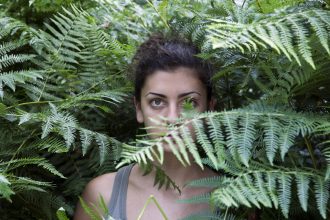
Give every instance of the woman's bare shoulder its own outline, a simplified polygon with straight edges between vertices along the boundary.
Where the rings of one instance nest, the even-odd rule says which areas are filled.
[[[94,200],[96,199],[95,196],[99,197],[101,194],[105,201],[109,201],[110,199],[111,194],[114,181],[115,177],[117,173],[115,172],[113,173],[108,173],[98,176],[94,178],[87,184],[83,193],[83,198],[87,198],[86,199],[90,198]]]
[[[110,184],[112,185],[114,181],[115,177],[117,173],[118,172],[112,172],[114,173],[109,173],[103,174],[92,179],[87,185],[88,186],[98,186],[102,187],[103,185],[108,186],[106,185]]]
[[[106,204],[110,203],[110,198],[112,193],[112,189],[115,177],[117,173],[115,172],[113,173],[107,173],[96,177],[91,180],[86,186],[82,194],[82,198],[86,204],[93,207],[94,206],[98,207],[98,204],[101,202],[101,196]],[[90,219],[83,210],[80,203],[78,202],[75,213],[74,219],[77,220],[85,220]],[[96,210],[101,213],[103,213],[99,210]]]

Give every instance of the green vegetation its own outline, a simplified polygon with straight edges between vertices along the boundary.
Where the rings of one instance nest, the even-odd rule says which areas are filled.
[[[204,186],[216,188],[212,194],[198,196],[181,202],[211,201],[212,205],[221,211],[220,217],[210,213],[198,213],[185,219],[246,219],[252,212],[261,219],[327,219],[330,215],[329,195],[330,173],[330,118],[329,114],[330,90],[330,22],[329,1],[296,0],[286,1],[258,0],[228,1],[197,0],[127,1],[92,0],[86,1],[58,0],[12,1],[0,1],[0,219],[66,219],[73,214],[74,208],[85,185],[92,177],[115,170],[116,166],[135,161],[151,170],[150,160],[162,161],[163,153],[160,144],[163,140],[171,144],[171,140],[164,137],[157,142],[135,139],[138,129],[131,99],[132,85],[130,81],[130,61],[137,47],[150,34],[157,31],[175,32],[192,41],[202,49],[200,56],[211,61],[217,71],[214,77],[218,111],[195,115],[190,121],[194,125],[197,136],[197,143],[205,153],[203,158],[184,125],[172,128],[171,134],[179,145],[180,151],[174,152],[183,165],[192,163],[186,155],[192,154],[194,161],[202,167],[207,165],[224,174],[218,177],[193,181],[190,186]],[[159,167],[154,167],[159,174],[156,182],[160,186],[175,185]],[[137,149],[136,144],[146,146]]]

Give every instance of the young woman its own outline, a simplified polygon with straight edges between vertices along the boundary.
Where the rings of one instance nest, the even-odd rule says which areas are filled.
[[[144,123],[144,127],[154,127],[147,130],[149,138],[157,138],[160,133],[166,133],[166,127],[161,127],[154,121],[166,119],[165,123],[175,123],[180,116],[184,102],[189,100],[197,111],[202,112],[209,110],[213,110],[214,104],[210,82],[211,70],[209,65],[195,55],[199,53],[197,48],[186,42],[174,39],[166,39],[161,36],[153,36],[140,46],[134,58],[135,74],[135,96],[136,118],[139,123]],[[184,187],[187,182],[197,179],[216,175],[213,171],[207,168],[203,170],[195,164],[184,168],[172,153],[168,146],[164,145],[165,157],[162,167],[166,173],[181,189],[181,194],[175,189],[165,189],[164,187],[159,190],[154,184],[155,173],[144,176],[141,168],[137,165],[131,165],[121,168],[118,172],[101,175],[89,182],[83,193],[83,199],[89,204],[97,205],[101,195],[109,206],[109,214],[117,220],[133,220],[137,218],[148,198],[153,194],[169,219],[179,219],[199,211],[206,210],[210,207],[206,204],[180,204],[175,201],[179,199],[186,199],[209,191],[209,188],[194,188]],[[164,219],[155,203],[150,203],[144,213],[142,219],[151,220]],[[74,220],[80,220],[89,219],[88,215],[83,211],[82,207],[78,204]]]

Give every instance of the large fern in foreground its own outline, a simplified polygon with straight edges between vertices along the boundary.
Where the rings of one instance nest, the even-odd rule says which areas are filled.
[[[284,53],[287,58],[291,61],[293,59],[301,66],[301,58],[309,63],[314,69],[316,68],[312,57],[311,36],[315,35],[326,53],[330,55],[329,43],[330,13],[327,11],[319,9],[313,9],[309,10],[296,8],[298,9],[277,11],[265,17],[261,16],[251,23],[243,23],[243,21],[230,21],[223,19],[212,19],[207,28],[208,36],[211,41],[214,48],[238,48],[243,54],[246,50],[250,52],[257,51],[259,47],[267,48],[271,48],[279,53]]]
[[[65,201],[64,196],[79,195],[87,179],[85,175],[106,172],[114,170],[113,161],[118,153],[118,141],[102,132],[79,121],[87,115],[91,121],[96,122],[90,115],[103,114],[111,114],[113,108],[125,99],[125,89],[118,90],[116,83],[110,86],[106,83],[114,78],[118,72],[114,67],[113,74],[106,68],[106,56],[99,51],[106,50],[105,40],[99,42],[95,40],[106,34],[94,23],[89,24],[87,12],[73,7],[52,19],[51,24],[45,24],[47,31],[37,31],[11,19],[2,19],[1,46],[1,68],[0,83],[1,91],[0,114],[0,181],[1,213],[9,207],[15,207],[21,203],[27,208],[16,214],[9,209],[3,217],[10,219],[15,215],[28,216],[32,210],[37,210],[31,213],[36,219],[53,219],[57,208],[63,205],[72,215],[76,197],[70,201]],[[41,193],[54,191],[54,182],[72,189],[55,191],[46,196]],[[100,70],[99,74],[86,78],[86,70],[90,71],[94,68]],[[75,155],[79,152],[89,157],[80,162]],[[23,51],[28,51],[31,56],[18,53],[21,47]],[[94,61],[98,61],[98,66],[93,62],[88,62],[92,54]],[[42,196],[43,205],[36,209]],[[10,39],[13,35],[17,41]],[[95,113],[84,114],[88,111]],[[30,69],[25,72],[24,67]]]
[[[219,69],[214,78],[215,86],[219,93],[218,97],[224,111],[198,114],[191,120],[178,121],[177,127],[171,127],[168,135],[155,141],[137,140],[138,147],[125,146],[122,163],[136,162],[140,164],[148,164],[153,161],[162,162],[164,158],[162,143],[169,145],[177,159],[185,166],[195,162],[202,168],[207,165],[221,172],[221,176],[192,182],[190,186],[203,186],[215,188],[211,195],[201,195],[181,202],[208,202],[226,212],[238,217],[243,215],[238,214],[245,206],[245,216],[254,209],[265,219],[285,218],[294,219],[305,215],[315,219],[326,219],[329,215],[329,97],[329,16],[328,5],[310,1],[288,3],[284,5],[261,1],[244,1],[244,5],[237,5],[230,1],[214,2],[202,8],[196,8],[188,5],[182,10],[192,12],[189,16],[176,15],[173,19],[173,28],[200,46],[202,50],[200,56],[213,62]],[[196,135],[196,144],[185,125],[189,123],[193,124]],[[224,220],[226,217],[207,214],[195,215]],[[259,8],[269,3],[267,13]],[[201,158],[199,150],[203,151],[206,159]],[[239,108],[232,108],[243,105],[247,107]],[[193,216],[186,219],[197,219]]]
[[[317,169],[308,161],[310,157],[304,158],[300,162],[294,161],[292,157],[300,156],[294,154],[300,146],[295,143],[299,140],[310,139],[318,127],[323,127],[330,122],[328,118],[306,115],[269,108],[259,108],[251,110],[246,109],[202,114],[187,122],[193,124],[197,137],[197,143],[194,142],[187,128],[183,124],[168,133],[174,140],[166,136],[155,142],[138,141],[139,145],[148,144],[141,149],[132,152],[132,147],[126,146],[128,151],[124,153],[125,159],[121,163],[129,163],[133,161],[143,164],[156,160],[162,164],[163,155],[162,142],[170,146],[176,144],[177,148],[173,146],[172,150],[183,166],[192,163],[186,155],[190,154],[196,163],[203,167],[203,161],[197,150],[197,146],[203,149],[208,159],[208,164],[215,169],[227,173],[227,177],[196,181],[193,185],[219,187],[212,194],[211,200],[216,206],[225,207],[236,207],[240,205],[262,207],[269,207],[280,208],[284,216],[289,217],[290,202],[293,196],[298,196],[302,209],[306,211],[311,188],[314,188],[314,198],[321,215],[326,219],[329,195],[329,179],[325,173],[329,173],[327,163],[318,164]],[[291,188],[295,181],[298,195],[291,195]],[[309,151],[307,146],[299,151]],[[326,147],[319,150],[326,150]]]

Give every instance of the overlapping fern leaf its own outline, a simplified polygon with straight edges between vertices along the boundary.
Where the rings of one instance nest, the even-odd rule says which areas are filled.
[[[311,120],[306,116],[291,112],[281,112],[273,108],[263,107],[263,110],[259,105],[260,111],[255,111],[254,108],[221,112],[213,112],[202,114],[187,123],[192,123],[196,133],[197,143],[205,152],[215,168],[217,168],[222,156],[221,153],[225,151],[225,146],[229,149],[231,154],[237,163],[243,164],[248,167],[253,154],[253,146],[260,136],[264,144],[269,164],[273,164],[275,156],[279,152],[282,156],[282,160],[293,143],[294,138],[301,134],[306,135],[310,133],[322,121],[321,119]],[[129,151],[125,152],[125,158],[121,163],[127,163],[134,161],[141,163],[146,162],[147,159],[156,159],[161,163],[163,158],[162,142],[170,145],[173,152],[184,166],[190,162],[186,156],[188,149],[198,164],[203,167],[201,159],[197,153],[197,146],[184,124],[172,130],[168,133],[171,137],[165,136],[156,141],[138,140],[138,144],[147,145],[142,148],[132,148],[128,145],[126,147],[134,152]],[[179,145],[179,148],[174,147],[174,142]]]
[[[255,16],[256,18],[252,22],[246,23],[238,21],[227,20],[223,18],[209,20],[213,23],[207,26],[208,37],[214,48],[233,48],[238,49],[243,53],[247,51],[250,52],[258,51],[262,48],[270,48],[279,53],[283,53],[290,61],[294,60],[301,66],[301,60],[307,61],[314,69],[316,69],[313,58],[313,51],[311,45],[311,40],[312,36],[317,36],[317,40],[322,46],[324,51],[330,56],[329,41],[329,25],[330,15],[328,11],[320,9],[308,9],[304,8],[299,10],[280,10],[270,14]]]
[[[124,101],[126,88],[117,89],[125,84],[118,74],[124,65],[108,65],[109,53],[118,54],[119,59],[123,57],[127,48],[120,50],[120,43],[115,40],[111,41],[109,36],[97,25],[87,12],[73,6],[50,19],[50,23],[45,24],[46,31],[37,31],[18,22],[11,20],[1,19],[0,46],[0,143],[0,199],[5,198],[1,206],[1,211],[11,204],[5,200],[12,201],[15,205],[22,204],[30,210],[20,213],[23,217],[38,206],[38,200],[30,199],[39,192],[46,192],[50,195],[42,197],[44,205],[34,213],[38,219],[52,219],[54,215],[53,209],[64,205],[72,216],[75,200],[74,196],[79,195],[90,176],[115,170],[113,163],[117,156],[119,142],[103,132],[97,132],[95,128],[99,125],[94,119],[105,118],[104,114],[112,113],[113,107]],[[61,183],[69,188],[62,191],[61,195],[55,192],[50,193],[55,185],[54,182]],[[69,208],[64,201],[64,196],[71,196],[73,201]],[[88,157],[82,159],[76,158],[79,152]],[[8,212],[5,218],[10,218],[16,214]],[[87,118],[91,120],[94,127],[88,126]],[[63,181],[64,175],[69,178]],[[20,54],[21,47],[24,53]]]
[[[4,99],[6,87],[13,91],[15,91],[17,84],[20,85],[24,84],[27,82],[35,81],[43,78],[42,71],[25,69],[18,70],[12,67],[16,65],[21,65],[31,60],[36,56],[32,54],[20,53],[15,52],[24,46],[29,42],[23,39],[11,40],[12,36],[21,28],[23,28],[23,24],[13,19],[4,17],[0,19],[0,25],[1,29],[0,34],[0,98]]]
[[[276,209],[280,208],[285,217],[289,217],[290,202],[292,198],[291,189],[293,182],[297,183],[297,193],[302,209],[307,212],[307,203],[310,187],[314,188],[315,196],[319,211],[323,218],[326,218],[328,195],[329,180],[325,179],[325,168],[324,163],[318,172],[303,167],[290,169],[297,164],[290,164],[288,152],[295,147],[297,139],[312,135],[317,126],[321,126],[330,118],[315,117],[277,108],[264,106],[254,106],[254,107],[237,110],[201,114],[173,129],[168,132],[168,136],[164,136],[156,141],[138,141],[139,145],[145,145],[141,148],[126,146],[122,163],[136,162],[142,164],[155,160],[162,163],[163,159],[162,143],[170,146],[173,153],[184,166],[191,164],[189,154],[195,162],[203,168],[203,161],[197,149],[198,148],[203,150],[208,159],[208,164],[215,169],[227,173],[230,177],[210,179],[196,184],[217,188],[212,195],[212,202],[221,207],[238,207],[242,205],[249,207],[271,207]],[[196,144],[186,126],[188,124],[192,124],[196,135]]]

